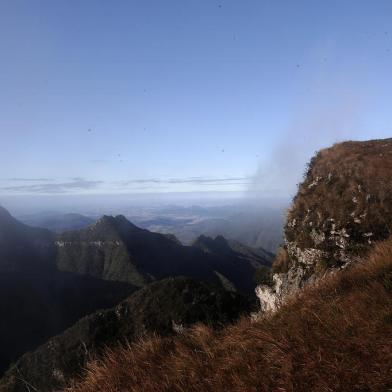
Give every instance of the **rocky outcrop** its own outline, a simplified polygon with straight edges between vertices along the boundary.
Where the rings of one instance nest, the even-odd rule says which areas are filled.
[[[372,247],[376,241],[384,240],[391,234],[392,220],[392,139],[361,142],[344,142],[318,152],[310,161],[302,183],[287,215],[284,244],[277,256],[273,268],[273,284],[269,286],[259,286],[256,291],[264,311],[274,310],[285,298],[307,284],[327,274],[341,269],[360,260]]]

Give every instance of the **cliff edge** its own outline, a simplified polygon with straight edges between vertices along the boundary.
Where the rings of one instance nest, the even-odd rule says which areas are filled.
[[[375,242],[385,240],[391,234],[392,220],[392,139],[356,142],[351,141],[340,143],[318,152],[309,163],[302,182],[288,212],[284,232],[284,244],[279,250],[273,266],[272,286],[257,286],[256,293],[261,302],[262,310],[267,311],[276,309],[285,297],[295,292],[300,288],[326,274],[346,267],[352,263],[358,262],[373,246]]]

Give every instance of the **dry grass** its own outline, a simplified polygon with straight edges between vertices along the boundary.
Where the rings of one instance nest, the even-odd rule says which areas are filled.
[[[330,276],[316,286],[305,289],[301,296],[288,303],[275,315],[255,323],[244,319],[218,333],[202,325],[196,326],[186,334],[171,338],[162,338],[154,336],[133,345],[107,352],[104,359],[90,363],[86,378],[69,390],[73,392],[126,392],[136,391],[153,392],[168,391],[172,392],[211,391],[239,392],[248,391],[315,391],[319,392],[340,391],[392,391],[392,239],[375,247],[369,259],[347,271]]]
[[[335,225],[337,230],[345,228],[349,236],[349,246],[345,251],[352,256],[364,256],[371,247],[368,242],[369,237],[373,242],[384,240],[392,234],[392,183],[391,179],[392,167],[392,139],[361,142],[344,142],[320,151],[310,162],[304,181],[300,186],[288,215],[288,222],[285,228],[285,236],[288,241],[295,241],[300,248],[317,248],[330,254],[331,258],[339,261],[340,248],[336,244],[334,239],[329,239],[331,231]],[[324,233],[326,237],[322,243],[316,245],[311,234],[313,230]],[[293,221],[297,223],[292,226]],[[366,236],[371,233],[370,237]]]

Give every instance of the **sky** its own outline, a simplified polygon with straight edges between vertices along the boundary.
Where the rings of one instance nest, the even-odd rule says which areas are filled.
[[[257,192],[270,196],[292,194],[303,173],[305,164],[316,151],[337,142],[350,139],[359,140],[392,137],[392,2],[388,0],[303,1],[229,0],[54,0],[0,0],[0,200],[16,196],[85,195],[184,192]]]

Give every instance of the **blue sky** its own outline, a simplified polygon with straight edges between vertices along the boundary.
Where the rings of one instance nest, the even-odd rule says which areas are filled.
[[[292,192],[303,171],[304,164],[316,150],[340,140],[392,137],[392,26],[392,1],[328,1],[168,0],[164,1],[78,0],[1,0],[0,5],[0,195],[29,194],[49,194],[220,191],[238,191],[257,190],[270,195]]]

